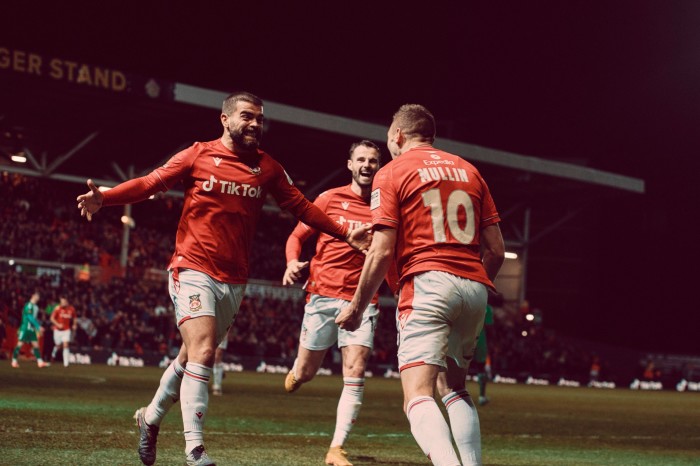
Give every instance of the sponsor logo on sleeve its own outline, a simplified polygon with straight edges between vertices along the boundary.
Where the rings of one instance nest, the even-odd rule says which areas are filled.
[[[373,210],[380,207],[380,188],[376,188],[378,189],[373,190],[371,194],[370,210]]]

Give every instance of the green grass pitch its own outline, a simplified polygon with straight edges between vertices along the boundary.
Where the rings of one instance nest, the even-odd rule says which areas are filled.
[[[577,465],[653,466],[700,465],[700,393],[654,392],[489,384],[490,405],[480,408],[484,465],[572,466]],[[0,362],[0,465],[140,465],[136,450],[137,436],[132,417],[136,408],[147,404],[155,392],[162,370],[155,368],[122,368],[97,365],[41,368],[25,361],[20,369],[11,369],[8,361]],[[336,405],[343,381],[337,376],[320,376],[290,396],[283,389],[284,374],[228,373],[224,381],[224,397],[211,397],[205,433],[206,449],[219,465],[321,465],[334,428]],[[367,380],[363,409],[346,445],[354,465],[430,465],[414,441],[402,409],[400,381],[376,377]],[[175,406],[161,426],[157,465],[178,465],[184,462],[184,443],[179,405]],[[475,394],[478,387],[471,383],[468,388]]]

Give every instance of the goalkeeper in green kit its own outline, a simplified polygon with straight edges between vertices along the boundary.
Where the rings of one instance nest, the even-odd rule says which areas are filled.
[[[486,307],[484,326],[479,335],[474,356],[474,360],[478,365],[477,381],[479,386],[479,403],[482,407],[490,401],[486,394],[486,386],[489,379],[491,379],[491,367],[487,344],[486,333],[486,326],[494,323],[492,308],[490,302]]]
[[[38,342],[38,333],[41,326],[35,317],[39,309],[37,305],[40,297],[39,292],[34,292],[30,299],[25,305],[22,312],[22,318],[20,326],[18,330],[18,343],[14,350],[11,364],[13,368],[18,368],[19,364],[17,359],[22,346],[26,343],[31,343],[33,352],[37,360],[37,364],[39,368],[46,367],[50,365],[42,360]]]

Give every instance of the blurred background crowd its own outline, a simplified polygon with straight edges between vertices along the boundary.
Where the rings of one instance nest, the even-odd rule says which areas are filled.
[[[132,355],[154,352],[170,356],[176,354],[181,342],[175,323],[172,304],[168,296],[165,269],[172,253],[181,200],[177,197],[161,197],[133,206],[132,215],[136,227],[130,229],[126,269],[119,265],[123,232],[120,208],[103,209],[90,223],[80,217],[72,200],[85,189],[80,185],[3,173],[0,179],[0,196],[3,221],[0,225],[0,338],[0,358],[7,358],[16,341],[14,332],[20,321],[22,307],[35,290],[41,294],[39,319],[43,327],[43,353],[49,355],[53,344],[49,316],[60,296],[66,296],[78,313],[78,329],[72,343],[73,351],[106,350]],[[606,380],[632,376],[649,379],[698,377],[697,369],[687,366],[649,371],[649,360],[632,353],[625,357],[602,356],[594,343],[578,341],[558,334],[544,325],[540,310],[531,321],[521,312],[511,312],[496,298],[493,303],[495,323],[486,327],[492,373],[523,377],[527,375],[555,380],[561,378],[587,382],[593,379]],[[229,358],[252,358],[270,363],[291,365],[296,353],[304,303],[302,292],[264,296],[246,296],[229,337]],[[251,279],[273,288],[279,286],[285,266],[284,244],[294,225],[292,217],[272,210],[262,216],[254,248],[251,252]],[[393,307],[384,305],[380,314],[371,365],[395,369],[396,359],[396,335]],[[307,244],[304,251],[308,258],[313,252],[313,244]],[[337,354],[329,352],[329,364],[338,359]]]

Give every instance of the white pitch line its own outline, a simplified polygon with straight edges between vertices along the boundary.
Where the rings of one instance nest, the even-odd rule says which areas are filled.
[[[599,440],[651,440],[665,438],[652,436],[636,435],[623,436],[615,435],[608,436],[596,435],[583,435],[561,436],[534,434],[519,434],[515,435],[493,434],[485,434],[484,438],[513,438],[536,439],[557,438]],[[330,437],[332,433],[326,432],[240,432],[206,431],[204,435],[225,436],[281,437]],[[110,435],[137,435],[136,430],[122,431],[108,431],[96,432],[74,431],[48,431],[32,429],[19,429],[5,428],[0,431],[6,433],[18,432],[35,434],[58,435],[83,435],[87,434]],[[413,436],[408,433],[364,434],[354,433],[353,436],[372,438],[409,438]],[[182,431],[160,431],[160,435],[182,435]],[[687,441],[700,441],[700,436],[686,437]]]
[[[249,436],[262,437],[332,437],[331,432],[235,432],[213,431],[206,431],[205,435]],[[48,431],[33,429],[11,429],[4,429],[1,431],[7,433],[18,432],[35,434],[54,435],[83,435],[87,434],[108,435],[135,435],[139,434],[135,430],[123,431],[119,432],[115,431],[89,432],[81,431],[56,431],[54,430]],[[387,434],[358,434],[354,436],[362,436],[374,438],[396,438],[409,437],[412,435],[405,433],[389,433]],[[182,435],[182,431],[159,431],[160,435]]]

